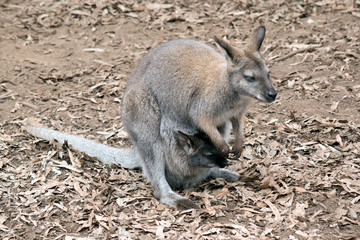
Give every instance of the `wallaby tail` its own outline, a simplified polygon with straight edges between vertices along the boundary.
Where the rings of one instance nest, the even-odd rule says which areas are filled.
[[[64,140],[75,149],[79,151],[83,152],[92,157],[96,157],[102,162],[108,164],[118,164],[125,168],[132,169],[141,168],[141,163],[138,154],[134,148],[116,148],[105,145],[92,140],[87,139],[83,137],[70,134],[58,131],[40,127],[27,123],[26,128],[28,132],[34,136],[50,141],[53,140],[57,140],[60,144],[64,144]]]

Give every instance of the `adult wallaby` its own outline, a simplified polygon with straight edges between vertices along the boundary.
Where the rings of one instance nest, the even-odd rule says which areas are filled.
[[[214,38],[224,51],[220,52],[210,46],[198,41],[182,39],[170,41],[160,45],[152,50],[144,57],[136,68],[129,82],[129,86],[135,85],[141,87],[146,93],[151,95],[161,111],[162,114],[175,121],[184,128],[196,127],[205,132],[224,155],[228,156],[229,148],[223,137],[229,134],[230,129],[224,126],[231,122],[233,127],[235,138],[234,151],[237,157],[241,154],[243,142],[242,120],[245,113],[254,98],[264,102],[273,102],[277,95],[269,74],[269,70],[259,52],[265,35],[265,27],[261,26],[257,29],[244,49],[235,48],[225,41],[218,38]],[[221,134],[218,127],[224,130]]]
[[[179,166],[178,174],[174,179],[184,179],[185,174],[173,149],[173,144],[167,139],[175,139],[172,135],[175,129],[191,135],[199,129],[204,132],[221,152],[227,157],[229,153],[229,148],[224,138],[229,135],[230,130],[228,126],[232,123],[235,139],[234,151],[237,157],[241,154],[243,141],[242,119],[252,100],[257,99],[264,102],[271,102],[275,100],[277,93],[274,88],[269,74],[269,70],[259,52],[265,35],[265,27],[261,26],[257,29],[244,49],[239,49],[232,46],[226,41],[216,38],[216,42],[222,47],[223,51],[218,51],[214,48],[199,41],[182,39],[167,42],[149,51],[138,64],[128,82],[123,99],[122,114],[123,123],[143,163],[143,171],[154,187],[155,195],[161,202],[177,207],[180,201],[184,208],[192,207],[191,203],[171,191],[167,165],[168,157],[172,155],[175,165],[174,170]],[[237,173],[220,171],[216,168],[206,170],[206,173],[213,176],[236,180]],[[202,173],[197,175],[203,177]]]
[[[201,132],[197,132],[193,135],[188,135],[176,130],[174,125],[169,125],[164,119],[163,130],[166,134],[166,139],[164,139],[164,143],[169,151],[164,155],[166,160],[165,167],[166,178],[171,187],[178,189],[188,188],[193,186],[208,178],[223,177],[231,181],[236,181],[240,176],[236,173],[222,168],[226,166],[227,162],[226,158],[222,156],[206,135]],[[35,136],[49,141],[56,140],[63,145],[65,141],[75,149],[85,153],[90,156],[98,158],[102,162],[108,164],[118,164],[124,168],[133,169],[144,169],[142,160],[134,148],[115,148],[75,135],[53,130],[27,123],[26,128],[28,132]],[[198,208],[198,206],[187,199],[182,197],[171,190],[167,194],[177,196],[177,202],[164,202],[181,210],[191,208]],[[156,170],[152,170],[154,175],[157,175]]]

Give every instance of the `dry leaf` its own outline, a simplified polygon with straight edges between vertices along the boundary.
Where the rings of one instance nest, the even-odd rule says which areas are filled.
[[[10,1],[2,1],[0,9],[1,22],[0,81],[0,195],[1,206],[0,227],[2,239],[246,239],[355,239],[359,234],[359,214],[360,194],[358,161],[360,152],[359,129],[360,90],[358,69],[359,51],[359,10],[357,1],[287,1],[281,4],[277,1],[179,1],[175,3],[163,1],[81,1],[73,2],[49,0],[36,2],[24,1],[20,4]],[[227,168],[241,173],[241,181],[231,182],[222,179],[208,180],[190,189],[175,191],[200,205],[203,209],[178,211],[158,201],[149,182],[141,171],[100,164],[97,160],[71,150],[69,155],[59,146],[31,137],[24,129],[25,118],[36,117],[36,121],[60,130],[67,129],[100,142],[105,142],[113,147],[132,147],[131,142],[124,128],[121,115],[121,105],[128,79],[144,54],[161,43],[172,39],[185,38],[196,39],[213,46],[212,36],[224,37],[240,50],[248,43],[255,28],[266,24],[267,32],[260,51],[269,68],[278,96],[274,103],[267,104],[256,101],[250,107],[243,125],[245,139],[242,159],[229,159]],[[233,145],[234,139],[231,134],[228,145]],[[199,62],[193,62],[192,67],[199,66]],[[227,86],[220,84],[219,91]],[[146,119],[146,111],[140,117]],[[101,137],[97,132],[107,133]]]
[[[307,208],[307,204],[299,203],[297,201],[296,206],[294,210],[292,210],[292,214],[295,216],[300,217],[305,217],[305,209]]]
[[[281,222],[283,218],[281,216],[279,211],[277,207],[268,200],[267,199],[263,201],[270,207],[270,208],[275,216],[274,221],[275,223],[279,223]]]
[[[334,213],[335,214],[334,217],[336,220],[339,220],[341,217],[346,215],[348,211],[344,209],[341,207],[340,207],[336,209]]]
[[[330,108],[331,111],[335,111],[338,107],[339,103],[339,101],[336,101],[335,103],[334,101]]]

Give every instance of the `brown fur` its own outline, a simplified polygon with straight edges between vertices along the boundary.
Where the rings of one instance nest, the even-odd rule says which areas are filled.
[[[130,82],[135,82],[156,97],[162,113],[169,115],[184,126],[188,125],[198,127],[208,134],[216,146],[227,156],[229,152],[229,148],[221,133],[216,129],[227,121],[232,122],[236,139],[234,149],[235,155],[240,156],[243,142],[242,119],[253,98],[269,103],[275,99],[276,94],[269,76],[269,71],[263,59],[258,51],[265,35],[265,27],[259,27],[243,50],[232,46],[226,41],[215,38],[216,42],[223,48],[226,54],[221,54],[213,48],[197,41],[187,40],[176,40],[163,44],[149,52],[144,58],[136,69]],[[244,78],[244,74],[257,78],[257,82],[249,83]]]
[[[169,178],[165,178],[166,161],[170,158],[175,169],[181,169],[184,164],[178,156],[173,154],[173,147],[168,141],[173,138],[170,133],[177,129],[187,134],[195,134],[199,129],[209,136],[210,140],[224,156],[228,156],[230,149],[224,137],[228,135],[230,130],[227,126],[232,122],[235,138],[234,153],[240,157],[244,140],[243,131],[243,117],[254,98],[264,102],[271,102],[275,100],[277,93],[274,88],[266,64],[259,51],[265,35],[265,28],[259,26],[244,49],[239,49],[232,46],[226,41],[216,38],[216,42],[222,47],[222,53],[213,47],[197,41],[184,39],[175,40],[162,44],[151,50],[143,58],[135,69],[129,81],[125,92],[123,104],[123,117],[124,125],[144,162],[144,171],[154,187],[156,196],[163,202],[172,205],[179,199],[170,189],[168,184]],[[182,182],[185,174],[179,174],[172,182]],[[193,180],[206,176],[202,173],[197,176],[193,175]],[[229,176],[211,172],[211,176]]]

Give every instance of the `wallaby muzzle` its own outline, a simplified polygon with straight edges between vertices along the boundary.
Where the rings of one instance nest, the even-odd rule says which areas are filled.
[[[269,89],[271,90],[266,90],[265,97],[266,101],[269,103],[273,102],[274,101],[275,101],[277,95],[277,91],[274,89]]]

